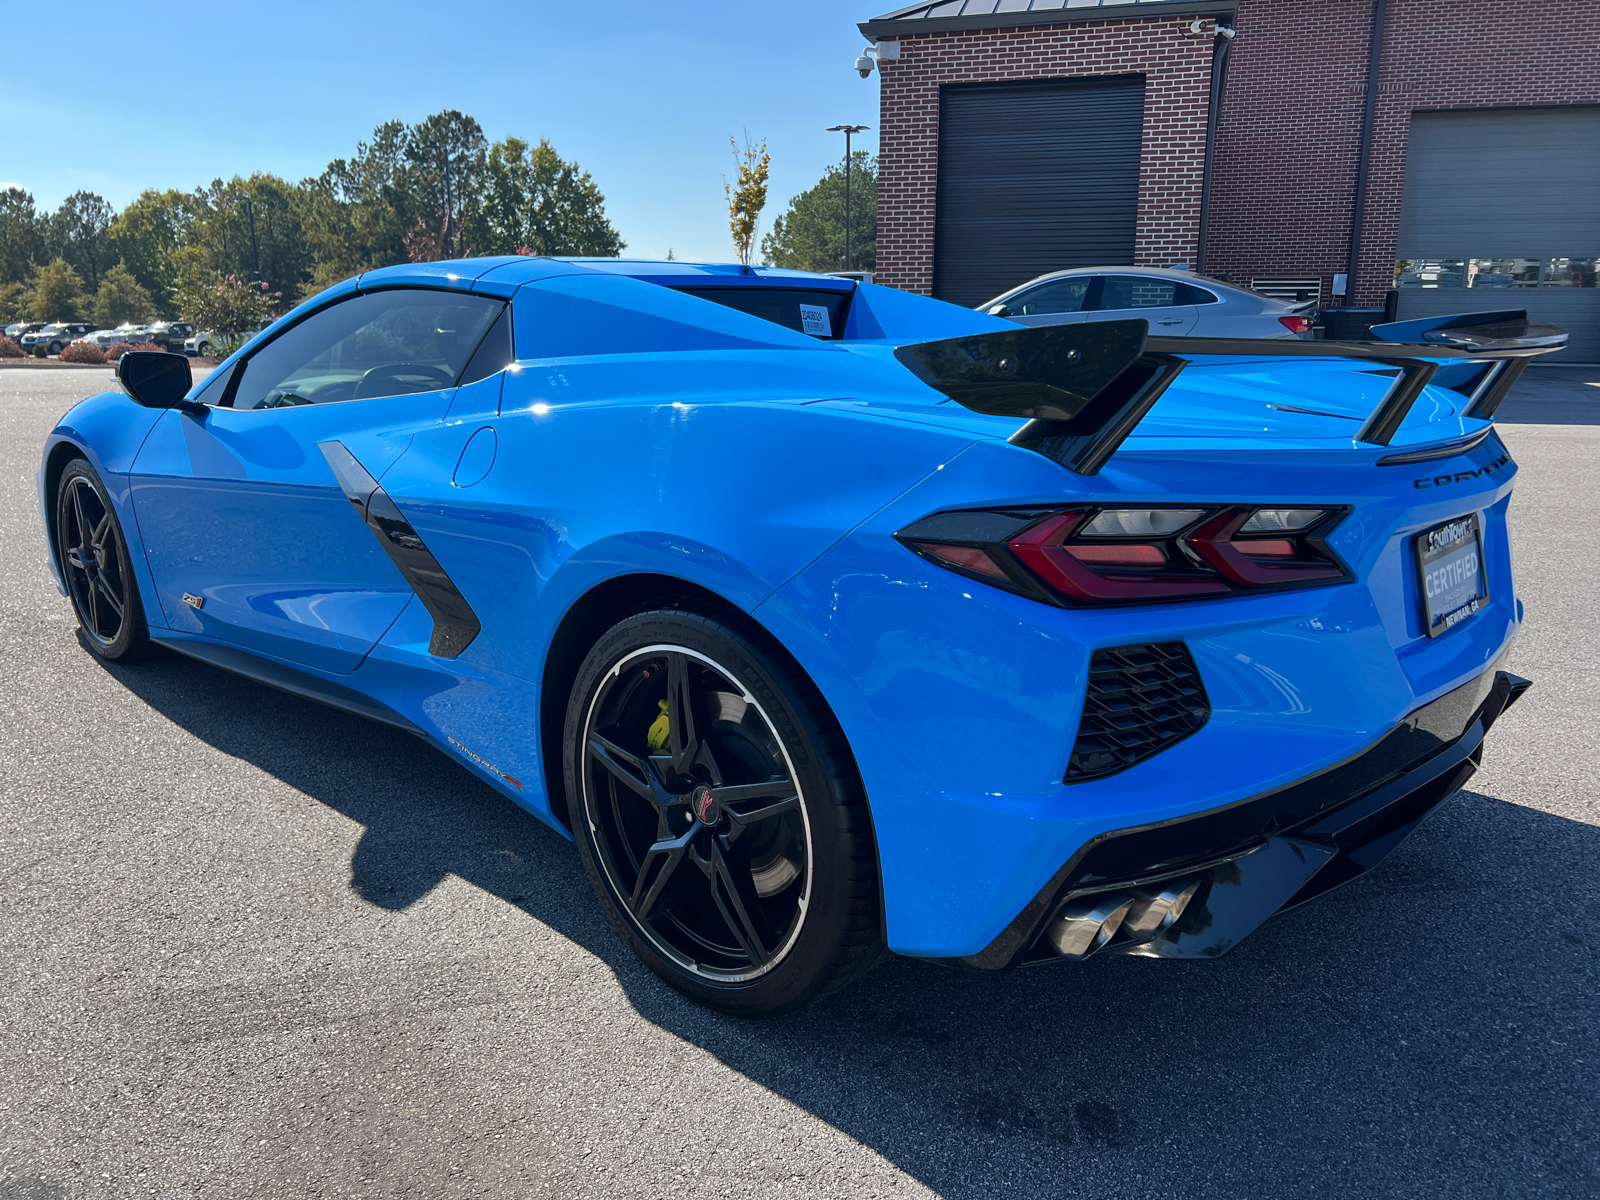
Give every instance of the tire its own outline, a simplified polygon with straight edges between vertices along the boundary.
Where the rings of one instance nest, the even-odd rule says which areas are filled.
[[[81,640],[94,654],[108,661],[133,661],[146,655],[151,644],[126,539],[103,485],[87,460],[78,457],[67,464],[58,480],[55,499],[55,536],[57,559],[67,584],[82,635]]]
[[[48,356],[59,356],[62,349],[62,344],[57,342],[53,342],[49,344],[47,352]]]
[[[771,638],[734,609],[708,615],[664,607],[626,618],[600,638],[581,666],[569,701],[564,730],[564,769],[571,821],[586,871],[607,916],[636,955],[669,985],[706,1006],[734,1016],[757,1017],[792,1011],[844,986],[881,956],[879,885],[874,841],[864,791],[843,734],[816,687]]]

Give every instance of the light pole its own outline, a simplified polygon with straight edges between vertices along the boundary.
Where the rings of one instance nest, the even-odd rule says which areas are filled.
[[[852,268],[851,239],[851,169],[852,165],[851,148],[852,135],[867,130],[869,126],[843,124],[828,128],[827,132],[844,132],[846,145],[845,158],[845,270],[849,272]]]

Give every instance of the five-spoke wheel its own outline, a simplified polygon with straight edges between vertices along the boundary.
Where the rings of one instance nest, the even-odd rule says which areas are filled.
[[[84,459],[75,459],[64,468],[57,485],[55,527],[58,560],[87,645],[100,657],[116,660],[135,656],[147,646],[147,632],[129,555],[117,516],[98,477]]]
[[[631,617],[602,638],[581,671],[568,716],[567,780],[574,826],[592,880],[611,918],[649,965],[679,988],[721,1009],[751,1015],[786,1010],[842,984],[875,957],[878,933],[872,851],[858,780],[831,715],[797,668],[780,661],[754,630],[670,609]]]

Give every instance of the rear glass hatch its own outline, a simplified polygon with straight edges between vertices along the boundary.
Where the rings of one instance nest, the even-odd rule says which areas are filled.
[[[852,292],[842,289],[791,287],[763,285],[676,286],[677,291],[729,307],[799,332],[828,340],[837,340],[842,337]]]

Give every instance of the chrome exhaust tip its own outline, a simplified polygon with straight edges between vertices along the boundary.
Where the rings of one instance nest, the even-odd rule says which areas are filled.
[[[1046,928],[1045,937],[1058,952],[1065,957],[1083,959],[1103,947],[1119,929],[1135,899],[1131,893],[1119,892],[1087,896],[1070,902],[1062,908]]]
[[[1181,916],[1200,887],[1201,879],[1197,877],[1191,879],[1174,881],[1160,887],[1159,891],[1153,889],[1136,891],[1133,903],[1123,919],[1121,930],[1131,943],[1139,943],[1151,940],[1172,926]]]
[[[1149,942],[1178,922],[1204,880],[1195,876],[1157,883],[1141,888],[1089,894],[1069,900],[1047,925],[1042,938],[1062,957],[1082,960],[1109,946],[1114,949]]]

